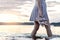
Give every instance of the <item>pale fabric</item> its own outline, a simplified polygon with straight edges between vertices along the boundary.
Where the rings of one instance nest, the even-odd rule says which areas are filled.
[[[36,21],[36,17],[37,19],[39,15],[38,14],[38,9],[36,1],[35,0],[35,4],[30,17],[30,21]],[[48,17],[46,9],[46,5],[45,0],[41,0],[41,4],[43,13],[43,18],[45,18],[45,20],[49,20]]]

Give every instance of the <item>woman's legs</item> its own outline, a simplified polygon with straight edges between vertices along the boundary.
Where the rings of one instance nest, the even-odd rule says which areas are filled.
[[[39,23],[36,21],[34,21],[34,28],[31,34],[31,35],[34,40],[36,35],[38,28],[39,30]]]
[[[32,38],[35,40],[36,40],[36,36],[35,38],[37,32],[39,28],[39,24],[36,20],[34,23],[34,28],[31,34]],[[48,37],[51,37],[52,35],[51,28],[50,30],[50,25],[49,21],[46,21],[48,25],[45,25],[45,26],[47,33]]]
[[[50,30],[50,25],[49,21],[46,21],[48,25],[45,25],[45,26],[47,33],[48,37],[51,37],[52,35],[51,28]]]

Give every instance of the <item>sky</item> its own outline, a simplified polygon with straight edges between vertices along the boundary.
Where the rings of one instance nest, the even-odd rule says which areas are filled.
[[[11,0],[13,1],[9,0],[0,0],[0,22],[25,22],[29,21],[30,16],[33,8],[34,6],[34,1],[30,0]],[[60,6],[60,1],[58,0],[46,0],[47,6],[47,11],[49,18],[50,22],[56,22],[60,22],[60,15],[59,17],[60,14],[60,10],[59,12],[60,8],[59,10]],[[53,20],[54,20],[55,21],[53,21]]]

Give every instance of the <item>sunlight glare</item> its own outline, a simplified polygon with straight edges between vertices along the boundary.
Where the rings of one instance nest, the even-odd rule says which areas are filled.
[[[17,15],[9,14],[0,14],[0,22],[18,22],[19,20],[18,16]]]

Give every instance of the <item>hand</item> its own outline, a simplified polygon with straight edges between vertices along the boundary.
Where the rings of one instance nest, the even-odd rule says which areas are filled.
[[[39,10],[39,15],[38,13],[39,17],[43,17],[42,11]]]

